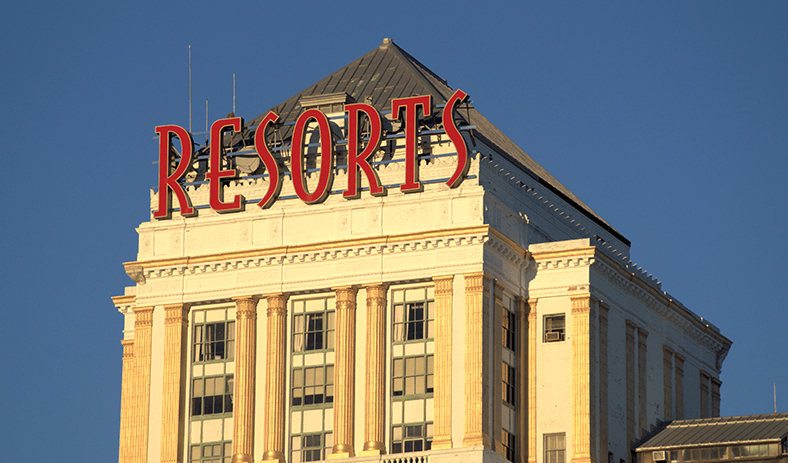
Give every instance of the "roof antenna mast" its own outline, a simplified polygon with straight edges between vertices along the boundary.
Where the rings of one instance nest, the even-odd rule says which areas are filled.
[[[776,383],[777,382],[773,383],[774,397],[774,412],[775,414],[777,413],[777,409],[776,392]]]
[[[193,132],[192,131],[192,87],[191,64],[191,47],[189,44],[188,48],[189,62],[189,133]]]
[[[235,96],[236,90],[235,77],[235,73],[233,73],[233,115],[235,116],[236,107],[235,102],[236,101]]]

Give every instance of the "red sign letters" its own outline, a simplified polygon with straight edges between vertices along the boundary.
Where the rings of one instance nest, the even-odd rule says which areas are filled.
[[[291,174],[296,195],[307,204],[321,203],[331,191],[334,169],[334,143],[327,115],[316,109],[308,109],[298,117],[293,132],[291,151]],[[383,138],[382,117],[372,105],[360,104],[346,104],[348,146],[347,187],[342,196],[351,200],[360,196],[362,174],[366,177],[371,196],[385,195],[385,190],[370,162],[373,155],[379,148]],[[194,145],[190,133],[177,125],[156,126],[159,137],[159,203],[153,217],[157,219],[170,219],[172,212],[172,194],[177,198],[181,215],[187,217],[197,215],[187,193],[179,181],[185,174],[194,159]],[[217,120],[211,127],[209,159],[206,177],[209,184],[209,206],[220,213],[244,210],[246,199],[238,194],[228,201],[223,198],[223,181],[238,177],[236,169],[222,169],[222,149],[220,141],[225,131],[240,131],[243,127],[243,119],[236,117]],[[431,95],[392,99],[392,114],[405,123],[405,178],[399,189],[405,193],[422,191],[424,186],[419,182],[418,162],[418,113],[429,115],[432,111]],[[269,208],[279,195],[282,185],[282,174],[279,164],[266,143],[265,132],[269,125],[277,123],[280,116],[270,111],[257,128],[254,140],[255,149],[269,176],[269,188],[258,204],[262,208]],[[459,186],[467,174],[469,166],[467,146],[453,118],[454,109],[469,98],[467,94],[457,89],[442,110],[444,130],[457,151],[458,164],[453,176],[445,183],[452,188]],[[316,122],[319,134],[320,164],[318,183],[313,192],[309,192],[303,175],[304,165],[303,147],[306,128],[311,121]],[[176,166],[171,165],[170,154],[173,150],[173,136],[181,141],[182,153]],[[368,119],[370,131],[368,141],[362,151],[360,128],[362,118]]]

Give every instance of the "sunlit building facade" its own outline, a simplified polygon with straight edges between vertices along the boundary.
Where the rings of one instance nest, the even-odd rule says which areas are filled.
[[[166,139],[159,192],[151,192],[151,220],[140,225],[137,259],[124,265],[134,284],[112,300],[124,317],[120,462],[300,462],[350,458],[356,461],[506,462],[631,461],[631,446],[663,420],[719,416],[721,366],[731,344],[713,325],[661,290],[659,282],[628,260],[630,242],[555,179],[480,114],[465,97],[387,38],[379,47],[251,121],[233,128],[231,117],[210,137],[214,145],[190,150],[172,126],[156,129]]]

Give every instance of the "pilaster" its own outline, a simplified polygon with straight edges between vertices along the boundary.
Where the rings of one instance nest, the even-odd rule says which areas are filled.
[[[385,444],[385,406],[386,400],[385,393],[386,387],[385,362],[386,344],[385,340],[386,326],[385,319],[388,285],[384,283],[378,283],[365,286],[367,297],[366,356],[364,448],[359,455],[377,455],[386,453]]]
[[[336,310],[335,381],[333,437],[334,443],[329,459],[353,457],[355,453],[353,448],[354,436],[354,415],[355,365],[355,337],[356,299],[358,288],[354,286],[335,288],[336,298]]]
[[[667,422],[672,420],[673,414],[673,355],[674,351],[668,345],[663,345],[663,384],[664,398],[663,407],[664,411],[663,420]]]
[[[234,297],[236,304],[236,334],[234,391],[233,398],[234,403],[233,412],[233,462],[253,463],[254,449],[255,381],[257,304],[259,298],[255,296]]]
[[[435,376],[434,401],[434,437],[432,445],[433,449],[451,448],[453,445],[451,431],[452,418],[451,409],[451,402],[452,384],[451,377],[452,321],[453,275],[433,277],[436,310],[435,317],[435,359],[434,372]]]
[[[639,410],[638,415],[638,432],[635,437],[639,438],[646,434],[648,428],[647,411],[647,342],[648,332],[640,326],[637,331],[638,335],[638,406]]]
[[[684,419],[684,365],[685,357],[677,352],[675,354],[675,384],[676,406],[676,419],[680,420]]]
[[[572,311],[572,326],[571,330],[572,344],[572,450],[572,463],[579,463],[596,462],[596,451],[595,446],[596,438],[595,425],[596,421],[594,400],[596,396],[595,391],[596,384],[595,377],[595,370],[590,367],[595,364],[594,355],[594,309],[591,303],[591,295],[587,293],[570,296]]]
[[[625,320],[626,342],[626,351],[625,355],[626,369],[626,448],[630,448],[636,439],[635,424],[635,332],[637,327],[630,319]],[[627,461],[631,462],[631,455],[627,454]]]
[[[711,378],[712,394],[712,417],[720,417],[720,401],[721,403],[720,389],[722,382],[718,379],[713,377]]]
[[[494,446],[494,450],[499,454],[505,458],[507,454],[502,442],[502,404],[503,400],[502,393],[503,371],[502,347],[503,311],[503,295],[505,288],[505,284],[496,279],[493,282],[493,298],[494,302],[492,318],[493,328],[492,332],[493,362],[492,366],[494,382],[492,389],[493,403],[492,401],[493,422],[492,420],[491,442]]]
[[[161,439],[161,463],[178,463],[183,462],[185,402],[184,396],[185,386],[186,358],[186,341],[187,337],[189,305],[183,303],[164,305],[165,315],[165,325],[162,410]]]
[[[134,411],[133,398],[134,366],[134,338],[120,341],[123,347],[122,370],[121,407],[120,430],[119,463],[127,463],[130,461],[131,433],[132,422]]]
[[[528,316],[528,342],[529,346],[528,351],[528,424],[528,463],[537,463],[537,404],[536,400],[537,396],[536,380],[537,346],[538,333],[537,318],[537,298],[531,298],[527,300],[530,310]]]
[[[489,388],[487,352],[485,340],[489,325],[488,319],[489,311],[489,285],[491,277],[483,272],[464,274],[465,282],[465,309],[466,313],[465,330],[465,400],[464,408],[465,416],[463,446],[490,446],[488,407],[489,401]]]
[[[154,307],[134,307],[135,320],[134,371],[134,385],[132,393],[134,411],[132,421],[130,444],[131,463],[145,463],[147,459],[148,447],[150,387],[152,335],[153,315]]]
[[[599,383],[600,387],[599,412],[599,426],[600,446],[599,457],[601,462],[607,461],[609,450],[609,414],[608,391],[608,322],[609,306],[601,300],[597,303],[599,310],[599,372],[600,378]]]
[[[288,294],[281,293],[264,296],[267,302],[267,344],[266,348],[265,425],[263,444],[264,448],[263,460],[284,463],[284,429],[285,407],[287,399],[285,388],[286,366],[286,354],[285,350],[286,340],[286,306],[289,296]]]
[[[530,306],[525,298],[521,296],[515,296],[517,327],[516,325],[517,371],[517,428],[515,458],[518,463],[528,463],[528,445],[529,439],[528,422],[529,400],[528,396],[529,384],[528,364],[529,352],[529,322]]]
[[[710,411],[709,396],[709,385],[711,377],[709,373],[701,369],[700,372],[700,398],[701,418],[707,418],[711,417]]]

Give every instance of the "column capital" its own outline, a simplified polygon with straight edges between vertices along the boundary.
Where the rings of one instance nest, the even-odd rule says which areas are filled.
[[[142,307],[134,307],[133,309],[135,316],[135,328],[148,326],[148,327],[152,326],[153,322],[153,316],[154,306],[144,306]]]
[[[180,323],[187,327],[188,323],[188,315],[191,306],[187,303],[177,303],[173,304],[168,304],[164,305],[165,315],[165,325],[176,324]]]
[[[289,293],[273,293],[262,296],[266,299],[268,305],[267,309],[267,313],[270,317],[275,314],[279,314],[283,315],[286,314],[286,305],[289,298]]]

